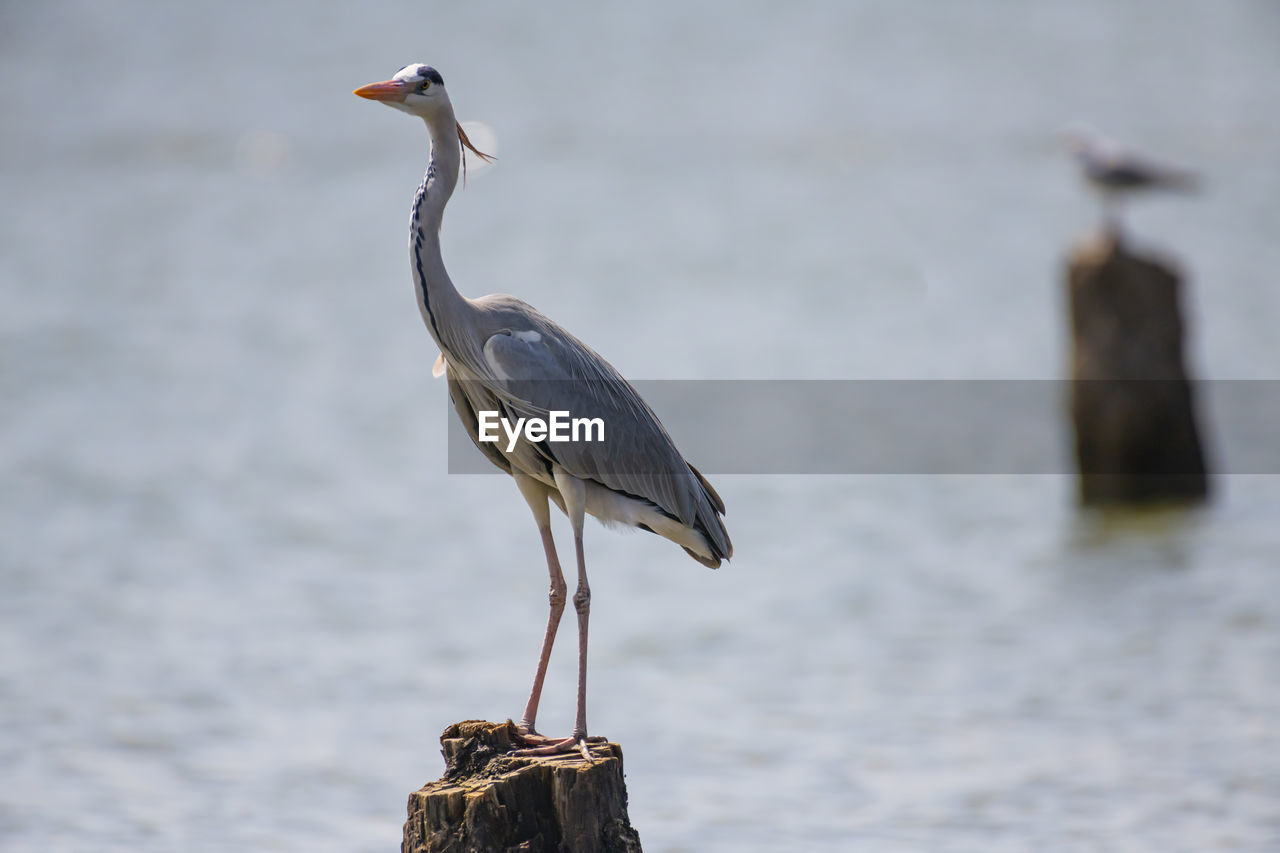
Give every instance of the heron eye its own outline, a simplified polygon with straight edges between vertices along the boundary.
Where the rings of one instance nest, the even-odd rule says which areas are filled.
[[[431,80],[427,79],[421,83],[420,87],[420,91],[425,91],[430,88],[432,84]]]

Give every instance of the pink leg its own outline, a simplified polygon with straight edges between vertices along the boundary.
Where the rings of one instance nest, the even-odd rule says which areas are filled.
[[[555,474],[557,487],[561,495],[574,532],[578,575],[578,585],[573,599],[578,618],[579,641],[578,689],[575,727],[569,738],[517,751],[521,754],[553,754],[579,751],[587,760],[591,760],[587,745],[604,739],[587,738],[586,715],[586,684],[588,621],[591,596],[586,574],[583,541],[583,527],[585,515],[585,485],[580,481],[557,469]],[[554,628],[549,626],[548,635],[530,703],[534,708],[540,690]],[[560,577],[561,611],[563,604],[564,582]],[[553,604],[553,620],[558,621],[560,613]],[[533,716],[526,711],[526,719],[531,729]],[[537,744],[544,739],[534,735],[530,740]],[[553,593],[555,588],[555,576],[553,572]],[[543,540],[549,541],[549,532]]]
[[[604,738],[588,737],[586,723],[586,683],[589,611],[591,595],[585,569],[584,551],[581,533],[577,532],[575,536],[575,545],[578,567],[578,586],[573,599],[578,618],[579,648],[577,704],[575,726],[570,737],[560,740],[548,741],[532,731],[531,725],[526,733],[524,721],[520,727],[520,733],[530,735],[525,741],[537,745],[529,748],[518,750],[516,754],[531,755],[544,755],[580,752],[587,761],[591,760],[587,744],[603,742]],[[544,658],[540,665],[538,679],[535,683],[535,696],[530,696],[533,703],[541,685],[541,676],[545,668],[545,659],[549,654],[549,641],[544,650]],[[558,619],[559,613],[553,610],[553,618]],[[563,592],[560,603],[563,609]],[[526,713],[526,720],[531,719]]]
[[[575,533],[575,546],[578,570],[578,586],[573,598],[578,619],[579,647],[577,704],[575,725],[572,735],[574,740],[580,742],[585,741],[587,736],[586,715],[586,681],[587,671],[588,625],[591,595],[585,570],[584,549],[580,527]]]
[[[523,716],[518,728],[522,734],[537,736],[535,721],[545,677],[559,623],[565,606],[567,586],[559,563],[550,527],[542,526],[540,531],[549,570],[551,584],[549,596],[550,613],[534,681]]]

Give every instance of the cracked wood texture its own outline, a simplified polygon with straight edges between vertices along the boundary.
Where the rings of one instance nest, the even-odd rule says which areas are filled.
[[[401,853],[463,853],[501,851],[576,853],[641,853],[639,835],[629,823],[621,748],[615,743],[592,744],[589,748],[592,759],[589,763],[579,753],[551,756],[513,756],[514,725],[470,720],[452,725],[440,736],[447,768],[443,777],[410,795]]]
[[[1079,499],[1082,505],[1118,505],[1201,502],[1208,496],[1208,476],[1184,353],[1184,322],[1181,307],[1182,278],[1170,262],[1132,252],[1116,234],[1100,236],[1076,248],[1069,257],[1067,282],[1072,330],[1072,377],[1070,399],[1078,473]]]

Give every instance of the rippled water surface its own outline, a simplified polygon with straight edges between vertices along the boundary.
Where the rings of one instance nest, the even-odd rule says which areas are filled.
[[[564,323],[634,378],[1057,378],[1064,368],[1060,259],[1095,215],[1059,151],[1057,131],[1082,120],[1205,174],[1204,195],[1137,206],[1131,224],[1143,242],[1176,254],[1189,272],[1193,364],[1202,377],[1277,379],[1280,308],[1280,67],[1274,59],[1280,16],[1270,2],[973,3],[915,11],[895,3],[351,4],[345,8],[279,1],[240,8],[200,1],[181,4],[54,2],[0,8],[0,478],[0,848],[7,850],[396,850],[407,793],[441,772],[437,734],[456,719],[519,715],[545,620],[545,571],[528,509],[504,478],[445,473],[446,389],[429,374],[436,352],[414,309],[404,246],[408,204],[426,161],[424,128],[349,91],[420,59],[440,67],[461,117],[489,124],[501,159],[454,197],[443,234],[449,268],[463,292],[513,291]],[[1207,510],[1093,518],[1074,511],[1068,476],[717,477],[738,556],[711,573],[659,539],[588,528],[593,598],[590,724],[625,745],[632,820],[649,851],[838,850],[1280,850],[1280,481],[1259,475],[1222,478]],[[572,642],[555,657],[540,722],[553,732],[572,724]],[[832,422],[831,441],[860,424]]]

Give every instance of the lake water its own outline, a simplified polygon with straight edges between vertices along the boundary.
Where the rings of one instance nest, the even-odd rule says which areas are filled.
[[[1080,120],[1205,175],[1205,194],[1136,205],[1130,225],[1143,242],[1176,255],[1189,273],[1193,369],[1204,378],[1280,379],[1280,62],[1280,14],[1271,2],[968,3],[923,10],[885,2],[566,4],[220,4],[53,2],[0,6],[0,478],[0,850],[396,850],[408,792],[440,774],[439,731],[458,720],[520,714],[545,620],[545,570],[528,509],[505,478],[446,473],[446,389],[429,374],[436,352],[414,308],[404,243],[409,203],[426,161],[424,128],[349,92],[421,59],[441,69],[461,118],[486,122],[501,159],[455,195],[444,229],[446,260],[463,293],[517,293],[593,344],[627,376],[645,379],[1051,379],[1066,363],[1060,260],[1096,217],[1060,150],[1057,132]],[[1280,479],[1244,474],[1219,479],[1208,509],[1105,517],[1077,513],[1069,475],[717,476],[737,557],[710,573],[658,538],[588,528],[593,597],[590,726],[624,745],[633,820],[648,851],[1280,850]],[[561,641],[543,699],[542,729],[565,732],[573,722],[573,643]]]

